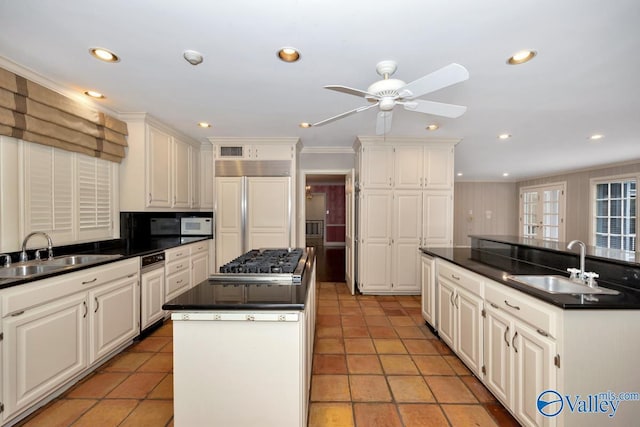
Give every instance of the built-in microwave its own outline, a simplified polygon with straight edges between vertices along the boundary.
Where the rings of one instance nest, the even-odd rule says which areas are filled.
[[[180,233],[182,235],[212,236],[213,232],[213,218],[197,217],[182,217],[180,221],[181,224]]]

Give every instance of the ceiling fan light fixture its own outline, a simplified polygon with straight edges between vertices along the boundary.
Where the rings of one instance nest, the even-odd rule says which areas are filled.
[[[507,133],[503,133],[498,135],[498,139],[502,140],[506,140],[512,137],[512,135]]]
[[[312,124],[311,124],[307,122],[301,122],[299,125],[299,127],[304,128],[308,128],[312,127]]]
[[[279,49],[277,53],[278,58],[283,61],[289,63],[298,61],[300,59],[300,55],[299,51],[295,48],[291,47],[284,47]]]
[[[534,58],[538,53],[534,50],[522,50],[516,53],[508,58],[507,63],[511,65],[516,65],[524,63],[529,61]]]
[[[105,99],[105,96],[101,93],[96,91],[90,90],[86,90],[88,91],[84,91],[83,93],[88,96],[97,99]]]
[[[120,61],[120,58],[116,54],[109,50],[104,48],[95,47],[89,49],[89,53],[95,58],[100,60],[104,62],[114,63]]]

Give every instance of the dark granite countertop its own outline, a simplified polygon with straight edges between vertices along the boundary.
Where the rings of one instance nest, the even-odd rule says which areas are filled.
[[[241,310],[290,310],[301,311],[305,309],[305,304],[312,279],[311,268],[315,260],[315,254],[313,249],[307,248],[308,256],[301,282],[296,284],[280,284],[276,282],[270,283],[266,282],[262,283],[215,280],[206,280],[168,302],[163,305],[163,309],[175,311]]]
[[[522,284],[508,280],[504,277],[509,274],[546,275],[559,275],[568,277],[566,272],[532,263],[471,248],[420,248],[423,253],[446,260],[464,268],[563,309],[640,309],[640,292],[635,289],[599,280],[600,285],[620,291],[620,295],[597,295],[598,302],[582,301],[580,296],[563,294],[550,294]]]
[[[173,237],[166,237],[146,239],[143,241],[136,241],[124,239],[115,239],[96,242],[73,245],[54,247],[54,256],[58,256],[76,254],[96,254],[121,255],[120,258],[113,259],[81,266],[68,270],[63,270],[26,279],[0,279],[0,290],[6,288],[82,270],[135,257],[142,256],[161,251],[182,245],[208,239],[211,237],[186,237],[177,236]],[[29,258],[33,260],[33,253],[29,250]]]

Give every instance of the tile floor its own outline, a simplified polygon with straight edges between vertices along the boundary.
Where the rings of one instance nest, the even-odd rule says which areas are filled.
[[[350,296],[344,283],[319,283],[317,325],[309,411],[309,427],[352,426],[356,427],[501,426],[515,426],[519,425],[446,346],[434,336],[424,324],[420,312],[420,298],[411,296]],[[173,426],[172,390],[172,325],[169,321],[145,339],[133,345],[54,401],[35,413],[18,426],[25,427],[109,426],[154,427]]]

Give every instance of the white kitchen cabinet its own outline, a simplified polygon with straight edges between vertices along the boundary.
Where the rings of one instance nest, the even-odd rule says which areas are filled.
[[[200,143],[191,139],[164,125],[146,114],[132,113],[122,115],[128,126],[128,151],[119,168],[120,206],[121,211],[166,211],[170,210],[181,211],[198,207],[200,177],[194,180],[194,175],[199,174],[199,160],[194,162],[200,151]]]
[[[199,204],[200,208],[205,209],[213,209],[214,205],[214,165],[213,152],[212,148],[204,147],[209,149],[201,149],[200,154],[199,162],[200,160],[199,171],[200,180],[199,189],[200,189]],[[198,179],[198,174],[194,174],[194,178]]]
[[[452,190],[445,191],[437,190],[427,190],[423,192],[422,225],[422,246],[433,247],[451,247],[453,243],[453,195]]]
[[[402,291],[420,293],[420,266],[418,248],[421,242],[420,235],[422,228],[422,192],[413,190],[400,190],[393,193],[392,247],[392,280],[391,285],[394,291]]]
[[[367,213],[362,215],[362,219],[359,239],[360,249],[359,263],[361,275],[358,284],[361,291],[366,293],[390,290],[392,265],[391,251],[392,227],[392,214],[393,202],[392,195],[389,191],[381,190],[367,190],[361,192],[359,198],[362,211]]]
[[[369,145],[361,148],[360,185],[360,189],[388,189],[392,187],[393,173],[393,147],[389,145]]]
[[[499,310],[487,307],[485,312],[484,327],[484,355],[485,371],[484,380],[486,385],[497,398],[508,408],[513,408],[512,385],[513,376],[512,371],[512,360],[510,352],[510,334],[514,329],[512,318]]]
[[[394,178],[393,182],[395,188],[410,189],[439,189],[448,190],[452,188],[453,184],[453,148],[448,143],[441,147],[436,144],[431,144],[427,146],[421,145],[399,145],[394,148]]]
[[[165,258],[166,262],[165,267],[165,285],[165,302],[169,301],[184,292],[190,288],[190,278],[191,274],[190,263],[190,248],[186,245],[182,245],[165,251]]]
[[[283,145],[273,144],[252,144],[247,147],[248,159],[261,160],[292,160],[295,154],[295,147],[288,144]]]
[[[482,318],[484,284],[481,278],[442,260],[438,260],[437,267],[438,297],[439,297],[438,330],[441,337],[476,375],[480,375],[482,363],[482,345],[483,341]]]
[[[420,258],[421,272],[421,284],[422,288],[421,309],[423,318],[433,327],[437,329],[436,320],[436,308],[435,303],[436,299],[435,266],[435,260],[428,255],[422,254]]]
[[[204,241],[196,243],[190,245],[191,275],[191,287],[193,287],[208,279],[209,275],[209,267],[208,241]]]
[[[243,253],[243,222],[242,224],[243,183],[242,179],[238,177],[218,177],[216,180],[216,196],[218,201],[216,212],[216,258],[218,266],[223,265],[232,260]]]
[[[236,139],[216,138],[216,157],[219,159],[235,159],[258,160],[292,160],[295,156],[295,145],[288,142],[284,143],[282,138],[273,139],[267,138],[259,138],[262,140],[272,140],[269,142],[256,142],[255,139]]]
[[[141,321],[140,330],[144,330],[150,325],[164,317],[164,310],[161,308],[165,301],[165,273],[164,268],[158,268],[141,275],[141,281],[140,285],[141,289]]]
[[[137,336],[140,330],[139,319],[139,291],[138,274],[131,274],[125,277],[89,290],[90,323],[89,346],[89,364],[94,363],[115,350],[128,341]]]

